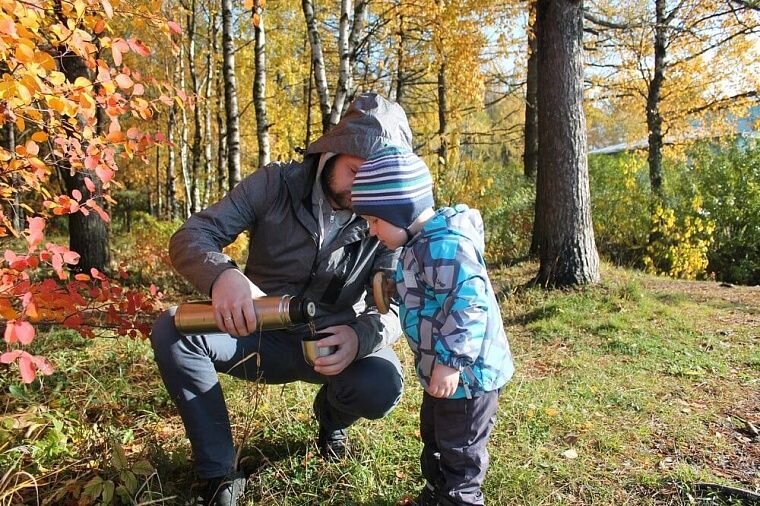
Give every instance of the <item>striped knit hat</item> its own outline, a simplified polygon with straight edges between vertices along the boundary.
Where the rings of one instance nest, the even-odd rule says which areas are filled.
[[[388,146],[376,152],[359,167],[352,186],[352,206],[355,213],[380,218],[400,228],[407,229],[426,208],[433,208],[432,179],[426,163],[411,151],[393,146]]]

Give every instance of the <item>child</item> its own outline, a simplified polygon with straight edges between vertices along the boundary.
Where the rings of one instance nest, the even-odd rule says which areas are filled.
[[[370,233],[391,249],[403,247],[395,278],[400,301],[400,317],[407,340],[414,353],[416,370],[425,391],[420,411],[420,432],[423,443],[421,466],[426,484],[419,496],[406,504],[426,505],[484,505],[481,488],[489,462],[487,444],[494,424],[500,390],[513,374],[514,368],[497,301],[483,261],[484,241],[483,225],[479,212],[463,205],[433,211],[432,180],[426,164],[411,152],[389,147],[376,153],[358,168],[352,189],[353,210],[367,219]]]

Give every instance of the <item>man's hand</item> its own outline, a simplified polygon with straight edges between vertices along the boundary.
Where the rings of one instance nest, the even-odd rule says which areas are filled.
[[[431,379],[427,391],[432,396],[438,398],[447,398],[454,394],[458,387],[459,379],[459,370],[437,363],[436,363],[434,367]]]
[[[257,321],[254,310],[254,298],[266,295],[238,269],[229,269],[221,273],[213,284],[211,295],[215,321],[219,329],[237,337],[245,336],[253,333],[257,327]]]
[[[323,375],[330,376],[339,374],[355,360],[358,352],[358,337],[355,331],[350,326],[344,325],[339,325],[320,329],[320,332],[327,333],[331,333],[332,335],[317,341],[317,346],[337,346],[336,352],[330,355],[317,358],[314,363],[314,370]]]

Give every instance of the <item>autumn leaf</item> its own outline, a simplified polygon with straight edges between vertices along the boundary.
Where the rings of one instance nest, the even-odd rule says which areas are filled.
[[[33,217],[28,219],[28,233],[27,240],[30,252],[34,250],[37,246],[44,238],[45,219],[41,217]]]
[[[167,25],[171,31],[177,34],[182,34],[182,29],[180,25],[173,21],[167,21]]]

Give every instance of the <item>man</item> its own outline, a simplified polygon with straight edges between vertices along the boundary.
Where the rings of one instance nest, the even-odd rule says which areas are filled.
[[[162,378],[180,413],[193,450],[197,472],[208,484],[205,500],[212,504],[234,505],[243,492],[245,477],[237,467],[228,413],[217,375],[221,371],[241,378],[275,384],[299,381],[322,384],[312,405],[319,424],[318,445],[321,456],[338,459],[345,453],[346,429],[359,418],[381,419],[399,402],[403,381],[399,360],[389,346],[400,337],[400,325],[394,313],[378,314],[368,286],[371,274],[378,270],[395,268],[398,252],[388,250],[369,234],[366,222],[351,211],[351,187],[357,168],[373,152],[393,143],[411,148],[411,133],[403,109],[375,94],[363,94],[354,101],[339,124],[308,147],[303,163],[271,164],[249,175],[218,203],[188,219],[169,241],[173,266],[201,292],[211,296],[216,324],[227,333],[192,336],[180,336],[174,324],[174,308],[162,314],[154,325],[151,340]],[[316,359],[313,369],[303,360],[300,341],[310,331],[304,327],[258,332],[253,298],[263,295],[301,295],[317,302],[316,328],[330,335],[317,344],[337,347],[334,354]],[[245,230],[250,230],[249,255],[243,272],[221,250]]]

